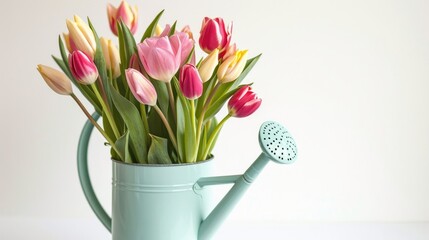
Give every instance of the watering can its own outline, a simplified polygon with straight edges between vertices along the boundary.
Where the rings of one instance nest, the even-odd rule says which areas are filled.
[[[154,165],[148,164],[129,164],[112,160],[113,171],[112,176],[112,218],[108,215],[101,205],[96,196],[89,177],[87,159],[88,145],[93,126],[91,122],[87,121],[80,136],[78,147],[78,169],[81,186],[88,202],[96,215],[103,224],[112,234],[112,240],[202,240],[211,239],[218,228],[237,203],[244,193],[270,160],[284,164],[291,163],[296,160],[297,150],[295,142],[286,129],[278,123],[271,121],[263,123],[259,131],[259,141],[262,152],[250,167],[242,175],[224,176],[213,176],[211,172],[214,161],[210,160],[189,164]],[[232,188],[214,208],[211,205],[210,186],[220,184],[233,184]],[[97,120],[100,116],[94,112],[93,117]]]

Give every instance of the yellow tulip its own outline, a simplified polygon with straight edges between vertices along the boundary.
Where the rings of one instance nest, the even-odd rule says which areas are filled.
[[[120,59],[119,52],[117,48],[112,41],[112,40],[101,37],[100,42],[102,50],[106,63],[106,67],[112,71],[112,74],[114,78],[116,78],[120,76]]]
[[[203,82],[205,82],[209,80],[213,74],[213,72],[216,67],[218,63],[218,58],[219,50],[217,49],[215,49],[202,61],[200,66],[198,70],[199,73]]]
[[[87,24],[79,17],[76,14],[74,17],[74,21],[67,19],[66,24],[70,34],[64,34],[66,44],[70,52],[77,50],[83,51],[86,55],[92,59],[94,58],[96,47],[95,37],[94,37],[93,33]]]
[[[233,81],[237,79],[242,72],[245,66],[247,59],[247,50],[239,50],[225,60],[219,67],[217,73],[218,79],[220,83],[225,83]]]
[[[37,67],[37,69],[47,84],[52,90],[61,95],[70,95],[73,93],[72,88],[71,82],[70,80],[64,73],[50,67],[40,64]]]

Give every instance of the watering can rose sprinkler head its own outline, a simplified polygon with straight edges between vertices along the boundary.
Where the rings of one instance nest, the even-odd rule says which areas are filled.
[[[259,156],[243,175],[224,177],[212,177],[200,179],[196,184],[200,187],[204,187],[205,185],[209,185],[227,183],[235,183],[231,189],[201,224],[199,230],[199,240],[210,239],[244,193],[266,165],[271,160],[278,163],[285,164],[293,163],[297,157],[297,148],[294,140],[285,127],[274,121],[267,121],[261,125],[259,132],[259,142],[262,152]]]
[[[262,150],[269,158],[278,163],[286,164],[293,163],[296,159],[297,155],[297,151],[296,144],[293,138],[283,126],[276,122],[272,121],[267,121],[260,126],[259,137],[259,143]]]

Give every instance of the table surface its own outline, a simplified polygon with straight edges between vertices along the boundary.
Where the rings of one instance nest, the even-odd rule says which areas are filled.
[[[429,222],[403,223],[364,222],[362,223],[295,223],[273,224],[257,223],[247,224],[233,224],[223,225],[214,238],[214,240],[244,239],[257,240],[263,239],[270,240],[347,240],[429,240]],[[79,239],[83,240],[106,239],[110,239],[110,235],[96,219],[55,219],[20,217],[0,217],[0,239],[9,240],[39,239],[48,240],[72,240]]]

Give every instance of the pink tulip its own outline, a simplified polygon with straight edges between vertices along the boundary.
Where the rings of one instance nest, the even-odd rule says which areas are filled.
[[[80,84],[89,85],[94,83],[97,79],[99,75],[97,68],[95,64],[86,54],[79,50],[75,51],[73,51],[69,56],[69,67],[72,73],[72,74],[75,78]]]
[[[182,51],[180,39],[177,35],[174,35],[170,37],[165,36],[163,37],[154,37],[145,39],[144,43],[139,43],[137,47],[139,56],[145,70],[149,76],[157,80],[169,83],[178,70],[181,64],[181,53]]]
[[[131,7],[126,1],[122,1],[118,8],[116,8],[112,5],[108,3],[107,10],[108,18],[110,27],[112,32],[116,35],[118,35],[117,28],[117,21],[122,21],[130,30],[133,35],[136,32],[138,23],[138,14],[137,7]]]
[[[192,49],[194,46],[194,41],[190,38],[188,33],[183,32],[179,32],[171,36],[174,38],[176,35],[178,39],[179,39],[181,47],[181,66],[186,63],[186,60],[188,59],[190,52],[191,54]],[[192,54],[190,61],[191,64],[195,65],[195,53]]]
[[[228,47],[231,38],[232,28],[232,23],[227,29],[224,22],[222,18],[217,18],[213,19],[205,17],[203,21],[201,29],[200,34],[199,42],[201,49],[207,53],[209,53],[215,49],[217,49],[221,52]]]
[[[261,99],[257,97],[256,93],[253,92],[249,86],[245,86],[241,88],[231,97],[231,98],[228,103],[228,106],[229,112],[231,116],[240,118],[249,116],[257,110],[261,104],[262,100]]]
[[[155,89],[151,82],[147,79],[138,71],[134,69],[130,68],[129,67],[126,71],[126,78],[131,91],[135,98],[141,103],[147,105],[152,106],[156,105],[157,99],[157,94]]]
[[[181,91],[185,97],[191,100],[199,98],[202,94],[203,90],[203,84],[200,76],[195,66],[190,64],[186,64],[181,68],[180,73],[179,82]]]
[[[169,36],[170,30],[171,30],[171,26],[168,24],[167,23],[165,27],[162,31],[158,36],[158,37],[162,37]]]

